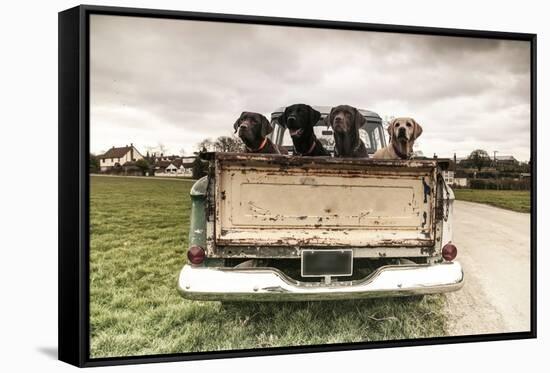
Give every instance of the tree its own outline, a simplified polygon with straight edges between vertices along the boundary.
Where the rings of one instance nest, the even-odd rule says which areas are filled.
[[[208,162],[201,160],[199,155],[197,154],[192,164],[192,178],[194,179],[198,179],[202,177],[207,175],[208,167]]]
[[[481,149],[476,149],[478,150],[474,150],[468,157],[467,160],[470,165],[474,167],[480,172],[483,167],[487,167],[491,165],[491,159],[487,152],[486,151]]]
[[[95,155],[91,153],[90,155],[89,166],[89,172],[92,173],[98,173],[100,170],[100,165],[99,158]]]
[[[182,148],[180,148],[179,152],[182,157],[185,156],[185,150],[182,146]]]
[[[215,151],[215,142],[208,138],[203,140],[197,144],[197,148],[200,152],[209,151]]]
[[[139,168],[142,173],[142,175],[145,175],[147,171],[148,172],[150,167],[148,161],[145,159],[140,159],[136,161],[135,166]]]
[[[221,136],[214,140],[210,139],[205,139],[198,143],[197,147],[200,152],[206,151],[211,152],[215,151],[218,152],[243,152],[243,144],[240,138],[233,136]]]
[[[233,136],[219,136],[214,143],[214,147],[215,151],[220,152],[242,152],[243,144],[239,137]]]
[[[163,143],[159,142],[157,146],[158,151],[163,155],[166,154],[168,149],[167,148]]]

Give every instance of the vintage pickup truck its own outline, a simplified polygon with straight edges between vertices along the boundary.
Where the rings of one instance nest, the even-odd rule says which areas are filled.
[[[420,295],[458,290],[463,286],[464,276],[460,263],[455,260],[458,250],[452,242],[452,219],[454,194],[444,181],[441,171],[449,164],[443,159],[386,160],[246,154],[242,153],[208,153],[205,157],[209,162],[208,176],[197,181],[191,189],[192,208],[189,234],[188,263],[181,269],[177,287],[183,297],[198,300],[257,301],[296,301]],[[371,112],[361,111],[367,119],[362,137],[371,153],[385,144],[384,132],[378,116]],[[278,110],[271,115],[275,128],[272,138],[276,143],[286,145],[284,130],[277,122]],[[319,137],[330,136],[321,120],[316,131]],[[324,117],[329,112],[320,108]],[[330,147],[330,139],[325,143]]]

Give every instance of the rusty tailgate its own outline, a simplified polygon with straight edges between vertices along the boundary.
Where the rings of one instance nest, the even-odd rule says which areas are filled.
[[[214,241],[217,246],[235,246],[366,247],[411,247],[430,246],[434,244],[434,191],[437,162],[432,160],[388,161],[365,159],[345,159],[218,153],[215,158],[213,171],[214,181]]]

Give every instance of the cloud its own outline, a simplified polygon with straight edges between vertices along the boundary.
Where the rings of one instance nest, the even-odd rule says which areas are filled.
[[[261,112],[268,116],[275,108],[298,102],[320,105],[349,104],[378,112],[382,116],[413,116],[425,126],[420,145],[425,154],[448,156],[455,152],[462,156],[477,148],[499,150],[500,154],[513,154],[524,161],[529,158],[530,78],[529,44],[525,42],[485,39],[352,31],[114,16],[92,15],[91,21],[91,149],[95,152],[132,142],[142,148],[162,142],[175,153],[183,147],[189,153],[193,151],[197,142],[204,138],[231,134],[233,121],[244,110]]]

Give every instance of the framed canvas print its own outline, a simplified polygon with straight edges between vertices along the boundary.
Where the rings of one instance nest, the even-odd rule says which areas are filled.
[[[59,13],[59,359],[78,366],[106,365],[529,338],[536,337],[536,132],[536,34],[418,27],[95,6],[80,6]]]

